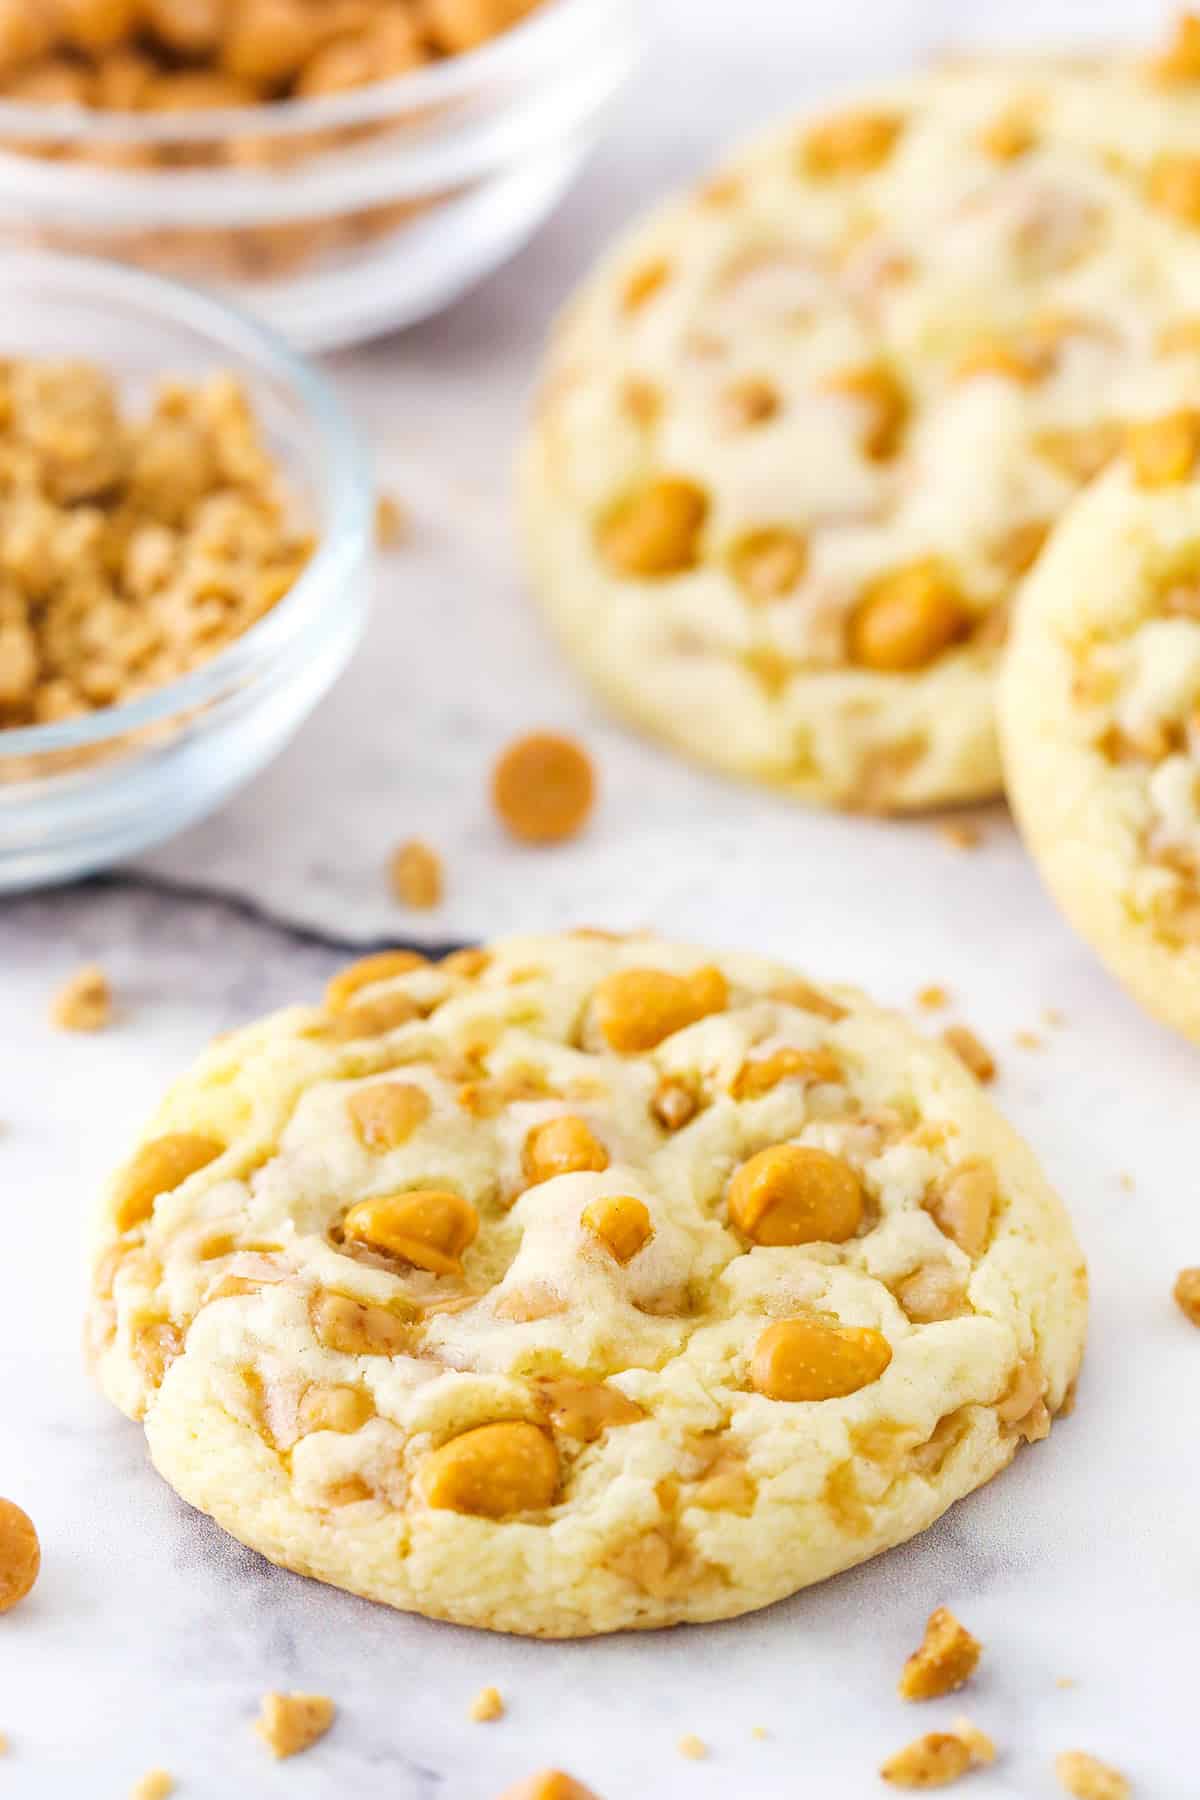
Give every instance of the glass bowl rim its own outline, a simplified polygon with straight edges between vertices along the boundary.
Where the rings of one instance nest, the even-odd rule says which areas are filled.
[[[214,141],[233,136],[274,138],[389,119],[408,110],[453,100],[471,89],[477,81],[503,76],[540,55],[567,56],[594,16],[620,12],[620,0],[544,0],[535,10],[481,46],[341,94],[160,114],[88,107],[69,103],[33,104],[0,98],[0,136],[67,143],[81,140],[140,145]]]
[[[77,294],[102,300],[139,302],[215,345],[239,352],[254,371],[274,374],[299,399],[306,418],[314,425],[325,459],[322,481],[326,512],[316,549],[297,580],[269,612],[204,665],[133,700],[100,708],[78,719],[0,729],[0,763],[47,752],[98,747],[140,728],[219,699],[228,688],[267,667],[321,607],[343,566],[350,566],[370,543],[372,489],[366,457],[350,418],[325,376],[273,331],[239,307],[186,284],[109,260],[63,252],[0,248],[0,276],[23,268],[73,286]]]

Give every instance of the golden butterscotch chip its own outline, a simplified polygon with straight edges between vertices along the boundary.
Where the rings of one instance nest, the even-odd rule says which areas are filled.
[[[1038,136],[1034,121],[1027,109],[1013,108],[999,113],[982,128],[977,139],[980,149],[997,161],[1013,161],[1026,154],[1037,144]]]
[[[297,1422],[301,1436],[318,1431],[330,1431],[341,1434],[350,1434],[360,1429],[372,1415],[374,1409],[369,1396],[361,1389],[345,1386],[324,1386],[314,1383],[302,1394],[297,1411]]]
[[[1163,152],[1152,161],[1147,178],[1146,195],[1150,205],[1186,227],[1200,228],[1200,155],[1183,152]]]
[[[373,954],[363,958],[343,969],[328,982],[325,992],[325,1005],[331,1011],[340,1012],[349,1008],[364,988],[393,979],[428,965],[427,959],[419,953],[401,949],[394,949]]]
[[[782,1246],[821,1242],[841,1243],[854,1235],[863,1219],[864,1201],[861,1179],[847,1161],[813,1146],[785,1144],[763,1150],[741,1165],[731,1180],[728,1192],[729,1219],[738,1231],[759,1245]]]
[[[547,1122],[532,1129],[526,1138],[522,1152],[522,1167],[527,1181],[532,1184],[550,1180],[560,1175],[588,1171],[601,1172],[609,1166],[609,1154],[582,1119],[568,1115]]]
[[[886,673],[905,673],[923,669],[966,634],[971,620],[956,581],[936,558],[924,558],[882,575],[867,585],[852,615],[848,629],[851,660],[863,667]]]
[[[177,1188],[185,1179],[207,1166],[224,1152],[225,1145],[204,1134],[181,1132],[166,1135],[144,1144],[118,1178],[114,1208],[117,1227],[122,1231],[130,1230],[150,1217],[158,1197]]]
[[[621,288],[620,302],[623,312],[636,313],[667,284],[671,274],[671,265],[665,258],[655,258],[636,267],[627,274]]]
[[[523,843],[541,845],[560,843],[576,835],[586,823],[593,807],[596,783],[593,765],[584,747],[569,737],[539,731],[514,740],[499,757],[492,772],[491,792],[494,809],[509,833]]]
[[[1083,484],[1091,481],[1119,455],[1125,443],[1126,433],[1124,426],[1117,420],[1098,420],[1083,426],[1048,428],[1035,435],[1033,446],[1036,452],[1070,480]]]
[[[544,1770],[509,1787],[499,1796],[497,1800],[600,1800],[599,1796],[569,1775],[559,1770]]]
[[[313,1328],[317,1341],[327,1349],[346,1355],[397,1355],[411,1348],[411,1330],[407,1320],[384,1307],[326,1291],[316,1297],[312,1306]]]
[[[1139,487],[1151,489],[1180,484],[1192,476],[1200,450],[1200,410],[1180,409],[1170,414],[1156,419],[1140,421],[1128,427],[1127,445],[1136,483]]]
[[[760,1335],[750,1365],[751,1386],[772,1401],[813,1402],[848,1396],[879,1379],[892,1361],[892,1350],[886,1338],[874,1328],[834,1326],[814,1319],[779,1320]]]
[[[484,1686],[476,1695],[472,1701],[469,1710],[469,1718],[474,1722],[494,1722],[504,1716],[505,1705],[499,1690],[493,1686]]]
[[[948,1027],[942,1034],[942,1041],[981,1083],[988,1083],[996,1077],[997,1066],[991,1053],[978,1037],[969,1027],[960,1024]]]
[[[804,576],[808,560],[808,541],[804,534],[789,527],[765,527],[744,534],[735,540],[728,552],[730,574],[747,600],[754,604],[766,604],[784,598],[796,588]]]
[[[1071,1750],[1060,1753],[1055,1760],[1055,1770],[1060,1786],[1077,1800],[1129,1800],[1133,1790],[1129,1779],[1113,1766],[1105,1764],[1087,1752]]]
[[[618,1263],[624,1265],[641,1251],[654,1235],[650,1214],[644,1202],[634,1196],[606,1196],[589,1204],[581,1215],[581,1223],[608,1251]]]
[[[740,1101],[760,1098],[774,1090],[784,1080],[799,1080],[809,1083],[838,1083],[843,1077],[841,1061],[828,1046],[810,1050],[780,1049],[762,1057],[750,1059],[741,1065],[729,1090],[733,1098]]]
[[[150,1770],[137,1781],[130,1793],[130,1800],[167,1800],[176,1790],[176,1783],[173,1776],[162,1768]]]
[[[609,1428],[636,1422],[646,1416],[644,1410],[619,1390],[603,1382],[572,1377],[542,1378],[538,1386],[553,1425],[561,1435],[584,1442],[593,1442]]]
[[[420,1474],[420,1489],[428,1507],[499,1519],[526,1512],[542,1511],[554,1504],[559,1480],[559,1459],[553,1443],[545,1431],[526,1421],[505,1421],[477,1427],[453,1438],[426,1458]]]
[[[846,112],[826,119],[808,132],[801,145],[801,167],[809,177],[817,179],[866,174],[879,168],[890,156],[904,126],[904,118],[894,113],[862,110]]]
[[[110,1024],[113,1008],[112,992],[105,972],[99,965],[92,964],[81,968],[55,994],[52,1011],[53,1022],[61,1029],[76,1032],[95,1032]]]
[[[939,984],[930,984],[918,991],[916,998],[919,1006],[928,1010],[939,1010],[944,1008],[949,1004],[950,996],[948,990]]]
[[[295,1692],[285,1693],[271,1691],[263,1696],[260,1716],[255,1726],[259,1736],[277,1759],[283,1759],[307,1750],[327,1733],[334,1721],[336,1710],[335,1704],[328,1696]]]
[[[1192,12],[1183,12],[1175,22],[1174,34],[1165,51],[1151,60],[1150,69],[1153,76],[1164,86],[1186,84],[1200,80],[1200,16]]]
[[[957,377],[963,381],[978,376],[994,376],[1027,385],[1037,382],[1049,371],[1050,360],[1043,346],[989,335],[972,344],[959,360],[956,371]]]
[[[1174,1298],[1179,1308],[1194,1325],[1200,1326],[1200,1267],[1189,1267],[1180,1271],[1173,1289]]]
[[[461,1274],[463,1253],[476,1238],[479,1226],[478,1214],[471,1202],[453,1191],[428,1189],[374,1197],[351,1206],[342,1223],[346,1239],[437,1274]]]
[[[960,1721],[951,1732],[931,1732],[914,1741],[888,1758],[880,1768],[881,1777],[892,1785],[908,1789],[936,1788],[950,1785],[975,1768],[988,1765],[995,1759],[995,1748],[990,1738],[965,1721]]]
[[[1034,1442],[1044,1439],[1050,1428],[1050,1416],[1045,1401],[1046,1380],[1038,1359],[1031,1356],[1018,1364],[1004,1393],[995,1404],[995,1413],[1000,1423],[1025,1441]]]
[[[405,510],[395,496],[383,492],[377,497],[375,512],[375,532],[376,542],[381,549],[389,550],[398,547],[405,539],[408,533],[408,518]]]
[[[664,1040],[707,1016],[724,1010],[728,1003],[728,984],[720,971],[707,965],[684,977],[653,968],[620,970],[599,983],[593,998],[597,1025],[608,1046],[622,1054],[638,1054],[654,1048]]]
[[[718,412],[721,425],[726,431],[735,432],[749,429],[767,423],[779,413],[782,403],[778,389],[764,377],[747,376],[734,383],[723,392],[718,403]]]
[[[906,1661],[898,1686],[901,1697],[911,1701],[924,1701],[941,1697],[962,1687],[976,1669],[983,1647],[946,1607],[940,1605],[928,1617],[922,1644]]]
[[[899,453],[911,410],[907,388],[896,371],[886,364],[874,363],[842,370],[829,377],[824,384],[828,391],[846,396],[861,403],[868,422],[861,442],[864,453],[871,461],[888,461]]]
[[[677,1748],[680,1754],[690,1760],[705,1760],[709,1753],[707,1744],[695,1734],[688,1733],[680,1737],[677,1742]]]
[[[709,513],[709,500],[703,489],[684,477],[664,476],[652,481],[622,498],[604,513],[597,525],[597,546],[606,563],[616,575],[645,579],[664,579],[693,569],[699,557],[699,541]]]
[[[357,1088],[347,1099],[347,1112],[360,1143],[368,1150],[383,1151],[397,1148],[408,1140],[429,1116],[431,1108],[429,1097],[424,1089],[412,1083],[388,1080]]]
[[[427,910],[437,907],[441,903],[444,887],[444,872],[441,858],[433,848],[422,840],[412,839],[400,845],[389,860],[389,876],[393,892],[406,905],[414,909]]]
[[[29,1593],[37,1580],[41,1563],[41,1553],[37,1531],[28,1515],[12,1501],[0,1497],[0,1614],[9,1611]]]

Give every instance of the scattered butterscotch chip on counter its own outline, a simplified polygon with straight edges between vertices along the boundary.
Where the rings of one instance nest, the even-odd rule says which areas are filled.
[[[175,1779],[164,1769],[151,1769],[136,1782],[130,1793],[130,1800],[166,1800],[175,1792],[176,1786]]]
[[[937,984],[931,984],[920,989],[916,996],[917,1005],[926,1010],[941,1010],[949,1004],[950,996],[946,988]]]
[[[565,1772],[551,1769],[542,1771],[511,1786],[498,1796],[498,1800],[601,1800],[594,1792]]]
[[[101,1031],[111,1022],[113,1007],[111,987],[104,970],[97,964],[83,966],[59,988],[54,997],[51,1016],[55,1026],[61,1030],[80,1033]]]
[[[493,1686],[485,1686],[476,1694],[469,1708],[469,1718],[475,1722],[493,1722],[504,1716],[505,1705],[499,1690]]]
[[[1055,1759],[1055,1770],[1060,1786],[1077,1800],[1128,1800],[1133,1791],[1130,1781],[1118,1770],[1083,1751],[1073,1750],[1060,1753]]]
[[[942,1034],[942,1041],[980,1082],[985,1084],[991,1082],[996,1076],[997,1066],[991,1053],[972,1030],[963,1024],[946,1027]]]
[[[375,512],[375,534],[377,546],[385,550],[393,549],[404,543],[409,534],[409,520],[406,510],[392,494],[382,493],[377,498]]]
[[[1177,1305],[1193,1325],[1200,1326],[1200,1267],[1187,1267],[1180,1271],[1175,1283],[1173,1291]]]
[[[922,1644],[907,1658],[899,1683],[899,1694],[907,1701],[924,1701],[941,1697],[962,1687],[974,1671],[981,1655],[982,1645],[960,1622],[948,1608],[940,1606],[929,1615]]]
[[[336,1705],[329,1697],[317,1694],[268,1692],[263,1698],[260,1716],[255,1725],[256,1731],[277,1759],[283,1759],[307,1750],[328,1732],[335,1718]]]
[[[691,1760],[705,1760],[709,1754],[707,1744],[695,1734],[688,1733],[680,1737],[677,1743],[677,1749],[682,1756]]]
[[[937,826],[939,836],[951,847],[964,852],[973,851],[981,845],[984,839],[984,833],[978,825],[968,821],[943,821]]]
[[[441,904],[444,888],[444,872],[441,858],[435,850],[421,839],[411,839],[400,845],[390,858],[389,869],[390,882],[394,893],[408,907],[418,910],[431,910]]]
[[[911,1790],[936,1788],[950,1785],[975,1769],[995,1761],[995,1746],[989,1737],[965,1720],[959,1720],[950,1731],[931,1732],[909,1744],[889,1757],[879,1769],[882,1779],[897,1787]]]
[[[547,732],[537,732],[514,739],[498,758],[492,773],[492,798],[495,811],[510,834],[524,844],[545,845],[565,841],[580,832],[593,807],[595,791],[595,777],[592,762],[585,749],[571,738]]]
[[[37,1580],[41,1562],[40,1544],[35,1526],[27,1514],[11,1500],[0,1498],[0,1614],[9,1611],[28,1595]]]

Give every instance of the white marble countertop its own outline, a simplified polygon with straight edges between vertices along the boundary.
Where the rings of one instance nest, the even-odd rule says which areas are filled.
[[[885,825],[817,817],[680,767],[592,711],[520,604],[497,460],[516,425],[538,335],[573,273],[629,207],[698,164],[725,134],[848,72],[958,37],[1091,30],[1106,18],[1135,29],[1161,6],[967,6],[882,0],[836,17],[783,0],[669,1],[664,50],[569,207],[518,260],[445,318],[335,363],[417,518],[414,546],[385,569],[371,646],[291,751],[233,805],[131,875],[0,905],[0,1485],[38,1520],[46,1564],[31,1600],[0,1621],[0,1793],[31,1800],[119,1800],[150,1765],[172,1769],[184,1800],[354,1795],[362,1800],[488,1800],[533,1768],[559,1763],[610,1800],[656,1797],[871,1800],[884,1754],[965,1710],[998,1741],[1001,1759],[962,1790],[981,1800],[1053,1798],[1052,1754],[1079,1745],[1126,1767],[1145,1800],[1197,1800],[1200,1760],[1193,1715],[1200,1439],[1193,1426],[1200,1341],[1169,1300],[1176,1269],[1200,1259],[1195,1140],[1197,1054],[1141,1017],[1055,916],[999,810],[984,816],[984,847],[956,853],[926,824]],[[916,1543],[756,1617],[729,1625],[558,1646],[495,1638],[401,1617],[272,1569],[173,1498],[148,1467],[141,1434],[95,1396],[78,1359],[82,1228],[99,1180],[165,1082],[215,1032],[315,990],[349,941],[404,934],[410,924],[383,892],[380,867],[390,843],[414,830],[435,837],[449,858],[453,898],[431,929],[446,936],[577,918],[766,948],[906,1007],[924,983],[943,982],[1002,1063],[995,1097],[1029,1138],[1072,1207],[1094,1274],[1092,1343],[1074,1417]],[[588,736],[604,771],[604,802],[588,837],[554,858],[505,850],[485,814],[482,771],[506,734],[531,723],[564,723]],[[988,1646],[980,1675],[962,1698],[915,1710],[894,1697],[897,1670],[936,1602],[950,1603]],[[268,1687],[326,1690],[342,1708],[331,1736],[309,1756],[275,1768],[248,1727]],[[100,1038],[68,1038],[50,1029],[46,1006],[58,980],[92,958],[111,972],[121,1018]],[[467,1723],[467,1702],[485,1682],[501,1687],[510,1712],[494,1726]],[[762,56],[755,33],[786,27],[793,54]],[[683,1761],[674,1745],[688,1731],[710,1743],[707,1762]],[[409,641],[421,653],[421,694],[408,693]],[[1031,1028],[1042,1049],[1014,1045]]]

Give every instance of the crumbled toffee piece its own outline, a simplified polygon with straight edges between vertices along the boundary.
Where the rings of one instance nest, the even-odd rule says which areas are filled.
[[[996,1752],[992,1740],[965,1720],[958,1720],[950,1731],[932,1732],[915,1740],[888,1758],[880,1768],[881,1777],[894,1786],[907,1789],[924,1789],[948,1786],[975,1769],[993,1763]]]
[[[104,1029],[111,1021],[113,1009],[112,993],[106,974],[100,966],[93,964],[81,968],[62,985],[54,997],[52,1008],[52,1021],[60,1030],[79,1033],[90,1033]]]
[[[1104,1764],[1088,1753],[1077,1750],[1061,1752],[1055,1759],[1055,1770],[1060,1786],[1077,1800],[1129,1800],[1132,1788],[1128,1778],[1112,1766]]]
[[[981,1644],[946,1607],[940,1606],[929,1615],[922,1644],[906,1661],[899,1683],[899,1692],[902,1698],[912,1701],[923,1701],[941,1697],[962,1687],[976,1669],[982,1650]]]
[[[255,1730],[277,1759],[284,1759],[307,1750],[327,1733],[333,1723],[336,1711],[335,1703],[327,1696],[295,1692],[286,1694],[272,1691],[263,1696],[260,1718],[256,1722]]]

